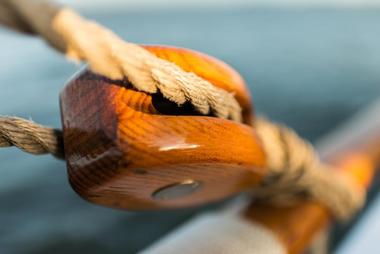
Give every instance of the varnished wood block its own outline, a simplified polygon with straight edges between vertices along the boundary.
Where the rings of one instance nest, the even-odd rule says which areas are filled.
[[[69,82],[61,94],[61,105],[65,152],[70,183],[76,192],[84,198],[92,202],[112,207],[128,209],[148,209],[181,207],[219,200],[245,190],[258,183],[264,173],[265,157],[259,141],[253,129],[247,125],[209,116],[201,116],[188,105],[179,107],[157,95],[150,95],[137,91],[126,81],[112,81],[84,70]],[[241,77],[227,65],[215,59],[193,51],[178,48],[149,46],[148,49],[159,57],[175,62],[187,71],[191,71],[208,80],[215,85],[236,93],[236,97],[243,108],[245,123],[250,124],[252,112],[249,94]],[[175,195],[169,199],[156,194],[168,186],[191,182],[195,183],[195,191],[186,195]],[[181,189],[173,190],[181,193]]]

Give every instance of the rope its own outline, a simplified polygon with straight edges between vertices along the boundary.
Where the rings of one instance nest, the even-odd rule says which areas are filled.
[[[50,44],[69,58],[78,61],[85,61],[89,63],[91,69],[95,72],[113,79],[122,79],[126,77],[138,90],[149,93],[155,93],[159,91],[168,99],[180,105],[188,101],[200,112],[204,114],[214,113],[218,117],[241,121],[241,108],[232,94],[222,89],[215,87],[209,82],[190,72],[186,72],[176,65],[155,56],[136,44],[125,42],[109,30],[93,22],[85,20],[69,9],[57,7],[46,2],[26,0],[2,0],[0,6],[0,23],[23,32],[40,35]],[[358,191],[341,177],[337,175],[326,165],[322,164],[312,146],[286,127],[272,123],[264,119],[258,119],[255,124],[255,128],[261,139],[267,155],[268,175],[259,187],[254,188],[255,196],[267,202],[271,201],[280,204],[300,200],[300,196],[317,200],[327,205],[337,218],[346,219],[350,217],[363,205],[365,196],[364,191]],[[63,158],[62,138],[60,132],[19,118],[0,117],[0,147],[14,145],[23,150],[34,154],[51,153],[56,156]]]
[[[190,102],[196,110],[205,115],[211,113],[221,118],[229,118],[236,121],[241,121],[241,109],[239,104],[232,94],[220,88],[214,86],[209,82],[190,72],[186,72],[176,65],[170,62],[157,57],[138,45],[124,41],[111,31],[95,23],[84,19],[70,9],[57,7],[47,2],[24,0],[1,0],[5,2],[0,5],[1,12],[10,13],[0,19],[3,24],[11,24],[11,27],[21,31],[25,31],[40,35],[51,45],[63,53],[66,53],[67,57],[75,61],[84,61],[88,63],[92,71],[112,79],[120,80],[126,77],[137,90],[149,93],[156,93],[160,91],[164,97],[180,105],[186,102]],[[14,17],[10,18],[12,13],[16,15],[17,19]]]
[[[62,134],[60,130],[53,129],[42,126],[31,121],[15,117],[6,117],[2,116],[4,117],[0,117],[0,147],[6,147],[15,146],[21,149],[26,152],[33,154],[42,154],[49,153],[59,158],[64,158]]]
[[[319,201],[327,205],[336,217],[345,220],[350,218],[364,205],[365,199],[365,191],[341,176],[330,166],[321,162],[317,154],[312,145],[297,135],[293,130],[281,125],[262,118],[255,119],[255,129],[261,139],[267,158],[268,174],[261,185],[252,190],[253,195],[259,199],[276,204],[287,205],[303,199],[301,197]]]
[[[62,9],[58,6],[46,1],[34,0],[0,0],[0,23],[15,30],[29,34],[41,35],[49,44],[61,52],[64,53],[66,49],[65,43],[59,35],[54,31],[52,26],[50,25],[52,20],[58,13]]]

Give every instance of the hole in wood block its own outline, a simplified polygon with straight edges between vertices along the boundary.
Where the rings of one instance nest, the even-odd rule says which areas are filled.
[[[184,181],[180,183],[176,183],[168,185],[157,190],[152,194],[153,199],[163,200],[174,199],[189,195],[200,189],[202,185],[201,182],[195,181],[190,179]]]

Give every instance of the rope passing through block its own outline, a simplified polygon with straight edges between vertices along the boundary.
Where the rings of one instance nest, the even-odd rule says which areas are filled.
[[[217,87],[209,81],[192,72],[185,71],[175,64],[156,56],[141,46],[124,41],[107,29],[93,22],[85,20],[73,11],[67,8],[61,8],[46,2],[23,0],[4,0],[0,5],[0,13],[7,13],[0,18],[0,22],[19,31],[37,34],[44,38],[47,42],[73,60],[88,62],[92,71],[114,80],[120,80],[127,79],[136,90],[151,94],[160,92],[164,97],[180,106],[188,102],[200,113],[206,115],[212,114],[219,118],[230,119],[238,122],[242,121],[242,109],[234,95],[233,89],[224,89]],[[363,205],[365,198],[364,190],[360,190],[334,173],[330,168],[319,161],[318,156],[310,144],[298,136],[294,132],[287,128],[264,119],[256,119],[253,127],[259,136],[266,154],[268,171],[260,185],[252,188],[254,195],[262,200],[275,202],[279,204],[307,197],[321,202],[328,206],[336,217],[342,219],[348,219]],[[13,145],[33,154],[50,153],[59,157],[63,157],[62,139],[59,131],[44,127],[23,119],[7,117],[0,117],[0,146],[5,147]]]
[[[364,190],[359,190],[354,188],[343,181],[339,176],[335,176],[332,169],[325,165],[319,162],[313,149],[309,144],[301,139],[291,130],[283,126],[271,122],[264,119],[257,119],[255,125],[255,129],[260,136],[268,155],[268,166],[269,172],[261,186],[253,188],[252,192],[254,196],[266,202],[270,202],[282,205],[302,199],[306,195],[310,198],[321,201],[327,205],[339,219],[348,219],[359,209],[363,206],[365,198]],[[59,158],[63,158],[62,137],[60,131],[42,126],[30,121],[13,117],[0,117],[0,147],[15,146],[27,152],[34,154],[50,153]]]

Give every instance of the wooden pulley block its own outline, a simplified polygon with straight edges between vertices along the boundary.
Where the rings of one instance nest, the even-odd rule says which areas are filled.
[[[253,116],[249,92],[239,74],[224,63],[216,59],[194,51],[172,47],[154,46],[145,46],[148,50],[159,57],[175,63],[187,71],[192,72],[209,81],[214,85],[234,93],[243,110],[243,124],[211,116],[203,116],[197,112],[188,104],[178,106],[157,94],[152,95],[137,91],[126,81],[113,81],[85,70],[76,75],[66,86],[60,95],[65,153],[68,169],[69,180],[74,190],[85,199],[98,204],[123,209],[150,209],[183,207],[201,204],[218,200],[246,190],[258,184],[265,172],[265,155],[259,140],[251,126]]]

